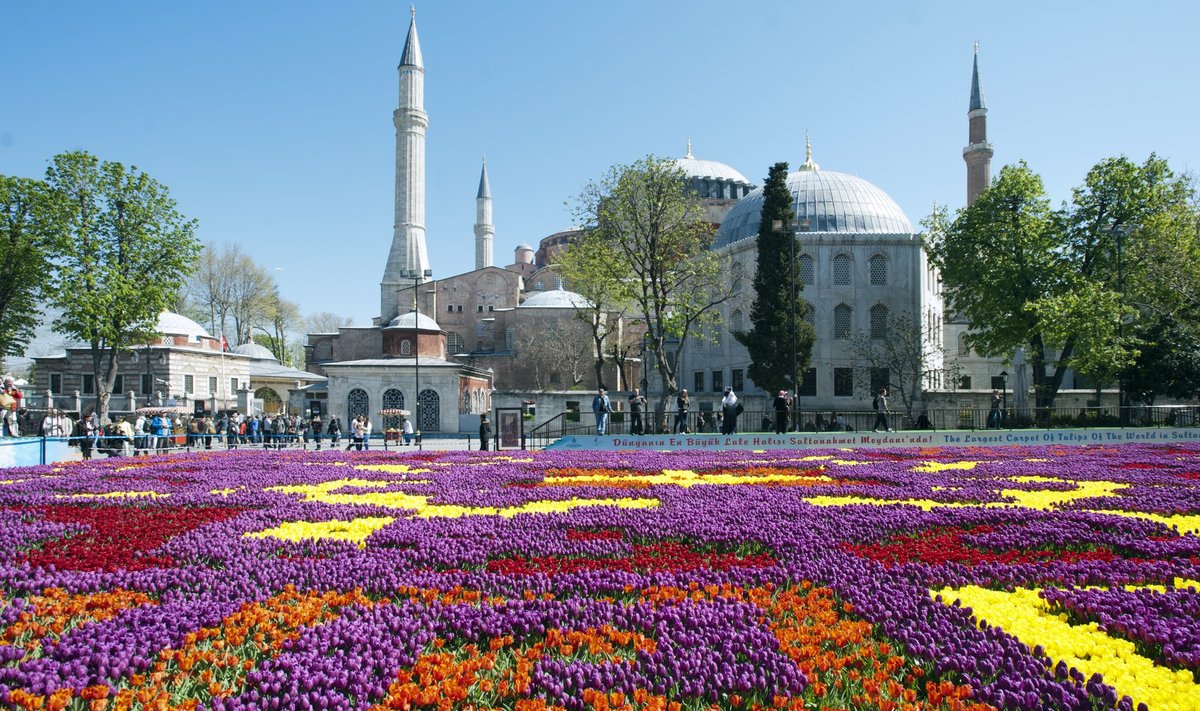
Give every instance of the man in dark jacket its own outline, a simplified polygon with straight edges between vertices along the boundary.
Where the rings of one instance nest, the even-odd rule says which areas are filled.
[[[773,402],[773,407],[775,415],[775,434],[782,434],[786,432],[788,428],[788,413],[791,407],[792,400],[788,395],[787,391],[781,389]]]
[[[480,442],[480,451],[488,451],[492,434],[492,426],[485,413],[481,418],[479,430]]]

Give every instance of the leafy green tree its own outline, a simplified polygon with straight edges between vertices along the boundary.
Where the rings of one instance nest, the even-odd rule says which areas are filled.
[[[792,197],[787,185],[788,163],[779,161],[770,168],[764,187],[764,199],[757,239],[757,264],[754,279],[755,296],[750,312],[751,330],[733,334],[747,349],[751,359],[748,374],[755,384],[770,393],[785,389],[798,392],[800,374],[808,366],[815,337],[812,326],[804,319],[806,306],[799,296],[802,287],[799,282],[797,258],[792,229]]]
[[[1182,321],[1171,316],[1162,316],[1138,331],[1143,344],[1136,365],[1124,373],[1124,385],[1126,393],[1133,399],[1151,404],[1161,395],[1182,400],[1193,399],[1200,396],[1200,330],[1195,319]]]
[[[1174,176],[1164,160],[1152,155],[1140,166],[1123,157],[1104,160],[1088,172],[1083,185],[1073,191],[1072,200],[1052,212],[1039,177],[1024,163],[1003,168],[990,187],[948,225],[937,215],[927,223],[929,257],[940,268],[949,305],[973,322],[969,343],[984,356],[1007,357],[1020,345],[1029,353],[1037,407],[1052,408],[1068,367],[1100,379],[1125,371],[1138,359],[1140,339],[1135,328],[1124,327],[1133,317],[1134,292],[1125,287],[1152,283],[1150,264],[1126,258],[1128,253],[1164,239],[1157,227],[1189,206],[1193,193],[1189,181]]]
[[[607,388],[603,373],[610,353],[619,358],[624,317],[633,304],[631,280],[612,278],[608,265],[619,256],[614,246],[602,240],[584,238],[559,255],[556,265],[568,288],[584,297],[586,303],[575,306],[575,317],[586,324],[591,334],[594,372],[598,386]]]
[[[718,307],[736,293],[733,281],[710,250],[713,231],[696,196],[686,186],[684,173],[670,160],[649,156],[630,165],[615,165],[602,179],[588,183],[575,202],[575,214],[580,223],[589,228],[581,242],[597,241],[608,248],[606,262],[593,266],[610,282],[627,282],[635,316],[646,328],[645,344],[661,383],[660,411],[665,411],[668,400],[677,390],[677,368],[686,339],[698,328],[718,322]]]
[[[48,268],[46,254],[57,226],[58,215],[45,184],[35,180],[0,175],[0,355],[21,356],[39,324],[41,286]]]
[[[52,325],[56,331],[86,343],[90,350],[101,418],[107,417],[110,393],[117,373],[118,353],[153,339],[158,314],[167,306],[178,291],[200,248],[194,236],[195,222],[180,214],[166,187],[138,169],[99,159],[85,152],[69,152],[53,157],[45,178],[56,207],[62,210],[63,221],[52,251],[53,265],[47,299],[62,312]]]

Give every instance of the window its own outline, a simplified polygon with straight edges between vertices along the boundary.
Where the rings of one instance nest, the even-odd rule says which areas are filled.
[[[723,371],[718,370],[714,370],[711,375],[712,383],[712,392],[722,392],[724,388],[723,375]]]
[[[854,389],[853,368],[834,368],[834,396],[839,397],[852,397],[854,394]]]
[[[152,377],[148,374],[142,374],[140,377],[140,392],[144,395],[149,395],[153,392],[152,383]]]
[[[218,388],[218,378],[215,376],[211,376],[208,378],[209,388],[209,395],[216,395]]]
[[[545,285],[543,281],[538,281],[533,284],[532,290],[537,291],[545,291]]]
[[[184,394],[190,394],[194,392],[194,375],[184,375]]]
[[[238,378],[230,378],[230,393],[233,394],[237,392],[238,388]]]
[[[82,377],[82,394],[94,394],[95,390],[94,385],[94,376],[90,374],[84,374]]]
[[[404,395],[400,390],[392,388],[385,391],[382,396],[382,409],[403,409],[405,405]]]
[[[465,343],[463,337],[456,332],[448,332],[446,341],[448,350],[450,354],[465,353]]]
[[[887,285],[887,260],[884,255],[878,254],[870,258],[869,263],[870,281],[871,285]]]
[[[510,325],[505,328],[505,351],[511,353],[515,351],[515,327]]]
[[[812,304],[805,301],[802,301],[799,306],[802,312],[802,319],[811,326],[814,325],[815,319],[815,309]]]
[[[481,304],[479,305],[477,305],[477,312],[482,313],[484,309],[483,305]]]
[[[870,389],[872,393],[877,393],[882,387],[889,387],[889,370],[886,368],[870,368]]]
[[[959,379],[959,389],[969,390],[972,386],[972,380],[971,376],[967,375],[962,375]]]
[[[848,305],[844,304],[840,304],[834,308],[834,318],[833,335],[835,339],[846,339],[850,336],[852,321],[852,308]]]
[[[693,393],[700,393],[704,391],[705,379],[705,373],[701,371],[694,372]]]
[[[494,305],[489,305],[488,307],[488,311],[490,312],[494,312]]]
[[[733,262],[731,268],[732,287],[733,293],[738,293],[741,291],[745,277],[745,270],[744,265],[740,262]]]
[[[62,375],[58,373],[50,374],[50,388],[51,392],[57,394],[61,393],[62,387]]]
[[[347,422],[360,415],[364,416],[368,415],[369,409],[369,397],[365,390],[357,388],[350,391],[347,397]]]
[[[454,305],[447,305],[447,312],[450,313],[454,313],[455,309]]]
[[[808,368],[802,374],[802,378],[800,386],[798,390],[798,394],[803,397],[815,397],[817,394],[817,368]]]
[[[114,379],[112,388],[111,392],[114,394],[119,394],[123,391],[123,387],[124,381],[122,375],[116,375]]]
[[[961,357],[970,357],[971,349],[967,339],[968,339],[967,333],[963,332],[958,335],[958,344],[957,342],[958,354]]]
[[[849,255],[841,254],[834,257],[833,263],[834,285],[851,285],[851,261]]]
[[[991,388],[995,390],[1002,390],[1006,389],[1006,379],[999,376],[991,376]]]
[[[565,289],[565,282],[561,276],[556,275],[554,278],[554,288],[557,290],[561,290]]]
[[[733,369],[731,372],[731,386],[735,392],[741,392],[744,388],[744,371],[741,369]]]
[[[876,304],[870,308],[870,337],[873,339],[884,339],[888,337],[888,307],[883,304]]]
[[[460,313],[463,311],[463,307],[460,303],[456,308],[457,312]]]
[[[549,383],[555,385],[560,384],[561,380],[560,374],[556,371],[549,374]]]
[[[808,255],[800,255],[799,260],[799,267],[800,283],[805,286],[811,286],[815,284],[815,278],[814,261],[812,257]]]
[[[400,346],[400,354],[406,356],[411,355],[412,351],[412,344],[410,340],[406,339],[401,341]]]
[[[744,320],[743,313],[740,309],[736,309],[731,313],[730,324],[730,329],[731,333],[741,333],[744,329]]]

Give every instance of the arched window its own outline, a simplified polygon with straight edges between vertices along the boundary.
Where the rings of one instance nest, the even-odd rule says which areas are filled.
[[[351,420],[359,416],[368,416],[369,410],[369,397],[366,391],[357,388],[350,391],[347,398],[347,421]]]
[[[382,396],[382,409],[403,409],[405,405],[404,395],[400,390],[392,388],[385,391]]]
[[[811,286],[815,284],[815,278],[814,259],[809,255],[805,254],[799,256],[799,274],[801,284],[805,286]]]
[[[844,254],[839,254],[833,258],[833,273],[835,285],[851,285],[851,260],[849,256]]]
[[[407,339],[401,341],[400,348],[400,354],[406,356],[411,355],[412,351],[412,346],[411,342]]]
[[[554,278],[554,288],[557,290],[561,290],[565,289],[565,281],[561,276],[555,275]]]
[[[417,428],[424,432],[440,431],[440,398],[434,390],[427,389],[420,392],[416,415]]]
[[[961,357],[970,357],[971,351],[967,338],[967,333],[963,332],[958,335],[958,344],[957,342],[958,354]]]
[[[871,285],[886,285],[888,277],[887,272],[887,258],[881,254],[876,254],[870,258],[869,263],[870,281]]]
[[[870,337],[874,339],[883,339],[888,337],[888,307],[883,304],[876,304],[870,308]]]
[[[736,309],[731,313],[730,324],[730,329],[731,333],[738,333],[744,331],[744,320],[743,313],[740,309]]]
[[[800,305],[802,312],[804,321],[810,325],[814,325],[815,317],[815,309],[812,304],[805,301],[802,301]]]
[[[534,291],[545,291],[545,283],[539,280],[533,284],[532,289]]]
[[[465,343],[463,337],[456,332],[448,332],[446,342],[447,348],[450,354],[465,353]]]
[[[505,348],[506,352],[511,353],[515,351],[515,326],[510,325],[505,328]]]
[[[733,262],[731,266],[731,272],[732,288],[734,293],[737,293],[741,291],[745,277],[745,270],[744,265],[740,262]]]
[[[852,308],[846,304],[840,304],[835,307],[833,312],[834,318],[833,335],[835,339],[844,339],[849,338],[851,332],[852,316]]]

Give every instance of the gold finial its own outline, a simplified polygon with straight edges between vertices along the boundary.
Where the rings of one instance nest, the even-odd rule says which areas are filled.
[[[689,135],[687,138],[686,158],[693,158],[691,139]]]
[[[803,164],[798,169],[802,171],[814,171],[819,170],[819,165],[814,162],[812,158],[812,151],[811,142],[808,131],[806,129],[806,158]]]

